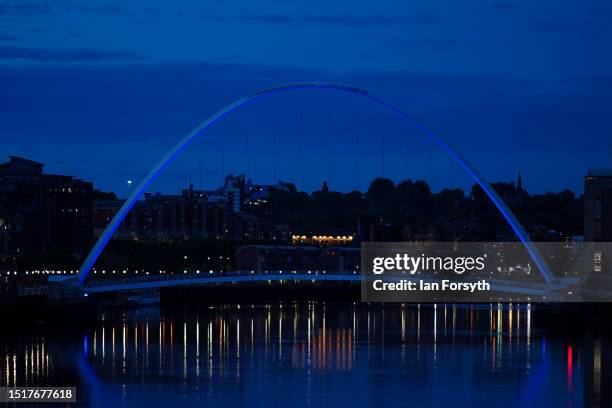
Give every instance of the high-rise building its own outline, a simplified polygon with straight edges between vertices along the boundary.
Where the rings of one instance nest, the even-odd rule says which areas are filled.
[[[81,251],[89,247],[92,242],[92,195],[93,187],[91,182],[87,182],[65,175],[43,174],[44,164],[14,156],[9,156],[9,161],[0,165],[0,217],[7,234],[5,245],[8,252],[15,253],[39,250],[59,249],[70,251]]]
[[[223,186],[211,191],[192,191],[192,194],[199,196],[205,196],[208,202],[212,203],[215,202],[224,203],[227,211],[237,213],[241,212],[241,204],[244,198],[247,186],[247,182],[244,175],[233,176],[235,175],[230,174],[225,177]]]
[[[610,170],[590,170],[585,178],[584,193],[584,241],[589,242],[612,242],[612,169]]]

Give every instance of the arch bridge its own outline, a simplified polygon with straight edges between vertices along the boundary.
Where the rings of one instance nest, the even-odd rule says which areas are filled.
[[[364,90],[352,86],[325,82],[300,82],[279,85],[261,90],[235,101],[212,115],[195,128],[168,151],[140,182],[133,191],[103,232],[89,253],[79,270],[77,284],[82,287],[87,277],[101,253],[125,217],[151,184],[169,164],[175,160],[194,140],[206,133],[207,129],[224,118],[241,109],[260,100],[277,94],[306,89],[323,89],[355,95],[374,102],[395,113],[411,123],[427,137],[433,141],[457,162],[485,192],[491,200],[522,243],[547,284],[553,282],[553,276],[545,261],[516,217],[480,172],[456,150],[445,141],[398,107]]]

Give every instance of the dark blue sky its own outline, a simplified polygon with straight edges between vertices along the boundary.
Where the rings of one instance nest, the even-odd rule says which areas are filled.
[[[137,180],[183,135],[221,106],[260,88],[292,81],[336,81],[362,87],[401,107],[456,147],[477,166],[490,181],[512,180],[521,169],[526,187],[532,192],[555,191],[566,188],[582,193],[582,178],[588,168],[611,166],[612,159],[612,7],[608,1],[376,1],[236,1],[232,2],[104,1],[0,1],[0,156],[21,155],[47,163],[47,171],[72,174],[94,181],[98,187],[125,194],[127,178]],[[249,170],[256,181],[273,181],[271,135],[277,130],[277,178],[301,182],[299,155],[299,105],[303,105],[304,165],[304,189],[316,188],[328,175],[327,94],[284,95],[229,118],[170,168],[153,188],[171,191],[184,184],[188,175],[207,186],[217,185],[223,172]],[[407,176],[427,178],[438,189],[447,185],[469,186],[470,182],[449,159],[427,145],[422,136],[390,114],[381,113],[377,107],[340,95],[332,95],[332,187],[344,190],[365,186],[367,180],[382,173],[381,128],[385,134],[385,174],[397,180]],[[355,109],[359,109],[359,173],[354,172]],[[246,165],[245,130],[250,134],[250,166]]]

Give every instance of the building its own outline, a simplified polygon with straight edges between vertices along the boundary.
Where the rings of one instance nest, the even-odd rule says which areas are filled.
[[[585,178],[584,191],[584,242],[612,242],[612,169],[610,170],[590,170]]]
[[[115,233],[114,237],[120,239],[159,240],[165,241],[170,240],[197,239],[209,236],[221,237],[223,224],[223,208],[221,204],[208,203],[206,198],[194,195],[185,190],[182,195],[153,194],[149,193],[145,194],[144,199],[140,201],[132,208]],[[93,212],[94,226],[94,234],[99,237],[125,201],[121,200],[96,200],[94,204]]]
[[[361,249],[358,247],[349,247],[344,246],[340,247],[330,247],[324,248],[321,252],[319,263],[324,270],[342,272],[358,272],[361,264]]]
[[[0,218],[0,256],[8,253],[8,227],[3,219]]]
[[[234,203],[232,194],[226,196],[228,200],[214,196],[213,201],[208,200],[211,196],[205,192],[195,191],[191,188],[183,190],[181,195],[155,194],[148,193],[130,211],[115,233],[114,238],[120,239],[155,240],[167,241],[212,238],[234,240],[261,240],[261,231],[257,218],[251,214],[234,211]],[[95,237],[99,237],[126,200],[95,200],[93,209],[94,233]]]
[[[93,205],[93,234],[95,238],[99,237],[110,222],[117,213],[126,200],[121,199],[103,199],[99,200],[94,200]]]
[[[277,271],[285,271],[289,272],[294,271],[319,270],[319,265],[318,258],[320,254],[320,248],[312,246],[269,245],[249,245],[241,247],[237,250],[235,256],[236,266],[239,271],[252,271],[256,272]]]
[[[291,236],[291,240],[293,244],[314,244],[322,246],[339,245],[344,245],[351,244],[355,238],[354,234],[343,232],[341,236],[339,233],[335,235],[320,234],[316,235],[304,235],[306,234],[299,235],[299,234]]]
[[[590,170],[585,178],[584,195],[584,242],[612,242],[612,169],[610,170]],[[610,251],[606,251],[606,247],[596,246],[593,250],[593,259],[592,270],[593,274],[588,278],[588,285],[596,288],[609,287],[612,282],[612,261]]]
[[[224,185],[214,190],[194,190],[192,183],[178,195],[146,193],[143,199],[135,204],[114,234],[114,239],[157,240],[182,240],[211,238],[233,240],[284,242],[289,242],[291,234],[289,226],[285,224],[262,223],[256,214],[251,213],[264,203],[271,188],[288,189],[288,184],[280,183],[276,186],[254,186],[242,175],[235,176],[231,174],[225,177]],[[99,237],[126,200],[117,199],[111,194],[96,192],[96,198],[93,205],[93,222],[94,236]]]
[[[92,245],[92,219],[93,187],[92,183],[73,178],[72,176],[47,174],[43,173],[44,164],[16,156],[9,156],[9,161],[0,165],[0,217],[3,221],[7,237],[2,238],[7,251],[14,253],[55,249],[82,252]]]
[[[360,248],[342,247],[322,247],[307,245],[246,245],[237,250],[235,256],[235,264],[239,271],[268,272],[284,271],[288,273],[295,272],[357,272],[360,264]]]
[[[190,189],[195,195],[205,197],[207,198],[208,202],[215,203],[223,203],[229,211],[237,213],[241,211],[241,205],[245,197],[247,186],[247,182],[244,175],[233,176],[235,175],[230,174],[225,177],[223,186],[213,191],[194,191],[190,184]]]

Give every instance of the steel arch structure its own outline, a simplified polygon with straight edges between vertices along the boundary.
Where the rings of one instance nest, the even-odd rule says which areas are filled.
[[[294,90],[311,88],[332,90],[360,96],[379,104],[406,119],[449,154],[474,180],[485,192],[514,231],[537,266],[546,282],[553,282],[553,276],[547,264],[516,217],[492,187],[470,162],[465,159],[459,152],[411,116],[397,107],[366,91],[352,86],[334,83],[320,82],[299,82],[279,85],[261,90],[250,95],[239,99],[220,110],[209,117],[177,143],[149,172],[133,191],[98,239],[80,268],[78,276],[78,286],[82,285],[103,250],[127,214],[144,193],[147,188],[172,161],[193,141],[215,123],[237,110],[266,97]]]

